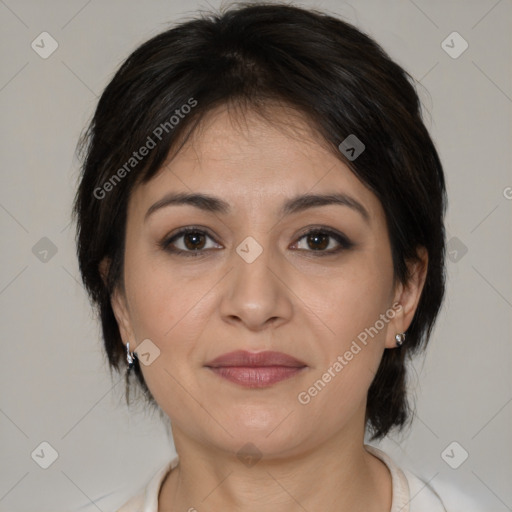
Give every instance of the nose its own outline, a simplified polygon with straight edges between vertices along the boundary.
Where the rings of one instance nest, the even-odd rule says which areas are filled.
[[[263,251],[253,260],[243,257],[243,247],[241,252],[234,251],[231,256],[233,267],[226,277],[220,309],[223,320],[234,325],[242,325],[253,332],[263,330],[271,326],[276,327],[285,323],[291,319],[293,312],[292,291],[287,281],[286,262],[278,262],[278,257],[270,249],[263,247]]]

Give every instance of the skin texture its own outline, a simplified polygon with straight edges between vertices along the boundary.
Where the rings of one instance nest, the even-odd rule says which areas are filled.
[[[127,221],[124,284],[113,295],[112,302],[124,343],[133,350],[145,339],[150,339],[161,352],[150,366],[141,365],[146,383],[161,408],[171,418],[173,437],[181,464],[167,476],[159,497],[159,511],[255,511],[354,510],[389,512],[391,505],[391,477],[385,465],[363,448],[366,395],[385,349],[395,349],[395,334],[406,331],[413,317],[425,279],[428,256],[421,250],[422,263],[411,264],[412,278],[405,286],[394,281],[390,244],[382,204],[340,160],[327,150],[301,117],[281,107],[274,109],[271,123],[249,110],[243,119],[221,107],[211,112],[183,149],[147,184],[138,185],[130,198]],[[238,349],[253,351],[273,350],[284,352],[306,363],[307,368],[295,376],[263,389],[248,389],[220,378],[204,365],[215,357]],[[310,388],[365,329],[373,325],[395,302],[401,305],[397,313],[306,406],[296,399],[299,393]],[[358,211],[343,205],[323,205],[283,216],[279,212],[284,200],[306,193],[324,194],[345,193],[360,202],[370,215],[368,223]],[[162,207],[145,218],[147,210],[169,192],[212,194],[230,204],[231,213],[211,213],[187,204]],[[206,230],[209,235],[194,239],[182,237],[173,242],[178,249],[202,247],[200,256],[173,255],[158,244],[186,225]],[[341,245],[333,238],[318,242],[303,235],[307,228],[324,226],[345,235],[354,246],[329,254]],[[264,250],[252,263],[247,263],[235,249],[250,235]],[[263,454],[257,464],[247,467],[236,454],[249,441]]]

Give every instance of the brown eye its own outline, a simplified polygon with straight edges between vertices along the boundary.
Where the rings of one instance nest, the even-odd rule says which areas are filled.
[[[183,235],[184,243],[187,249],[192,250],[198,250],[203,248],[205,244],[205,237],[202,233],[198,232],[190,232]]]
[[[161,242],[159,244],[162,249],[171,253],[180,254],[187,256],[198,256],[207,252],[207,250],[221,247],[220,244],[213,243],[213,238],[206,232],[200,229],[190,227],[181,230],[177,233],[168,237]]]
[[[322,250],[328,247],[329,241],[330,236],[320,233],[315,233],[311,234],[308,234],[306,238],[307,238],[308,247],[314,250]]]
[[[324,228],[325,229],[316,228],[305,233],[301,236],[296,244],[296,248],[308,252],[318,252],[318,256],[337,253],[343,250],[351,248],[354,244],[345,236],[340,233]]]

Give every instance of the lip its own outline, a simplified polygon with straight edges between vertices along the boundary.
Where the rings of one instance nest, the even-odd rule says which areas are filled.
[[[273,366],[297,368],[307,366],[304,362],[300,361],[293,357],[284,353],[272,351],[254,352],[250,352],[242,350],[237,350],[217,357],[205,365],[209,367],[264,367]]]
[[[290,378],[303,370],[307,365],[293,357],[280,352],[268,351],[255,353],[246,351],[239,350],[219,356],[205,365],[218,376],[245,387],[254,388],[258,388],[267,387],[286,379]]]

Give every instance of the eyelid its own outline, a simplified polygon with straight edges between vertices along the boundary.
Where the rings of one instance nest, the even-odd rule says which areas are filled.
[[[193,225],[189,226],[183,227],[165,236],[158,244],[159,247],[165,251],[177,254],[182,254],[194,256],[198,256],[206,252],[204,249],[195,251],[191,250],[187,251],[175,248],[171,249],[169,248],[174,241],[189,233],[199,233],[206,236],[211,239],[217,244],[220,244],[215,239],[215,238],[206,227]]]
[[[317,256],[328,255],[332,255],[351,248],[355,245],[346,235],[331,227],[319,225],[311,225],[306,227],[302,230],[301,234],[297,236],[296,241],[291,245],[295,245],[301,240],[308,235],[316,233],[322,233],[335,240],[339,245],[338,249],[324,250],[310,250],[298,249],[298,251],[316,254]],[[208,228],[201,226],[195,226],[193,225],[180,228],[176,231],[164,237],[158,244],[161,249],[176,254],[182,254],[188,256],[201,256],[212,249],[189,250],[185,250],[173,248],[169,248],[174,241],[189,233],[198,233],[206,236],[212,240],[217,244],[221,245],[210,232]]]
[[[336,240],[340,246],[340,248],[332,250],[326,251],[318,251],[310,250],[304,252],[316,253],[319,255],[325,254],[323,255],[335,254],[343,250],[349,249],[355,246],[355,243],[350,240],[345,234],[333,228],[326,226],[316,225],[306,227],[301,235],[297,239],[296,243],[305,237],[311,234],[317,233],[321,233],[326,235]]]

